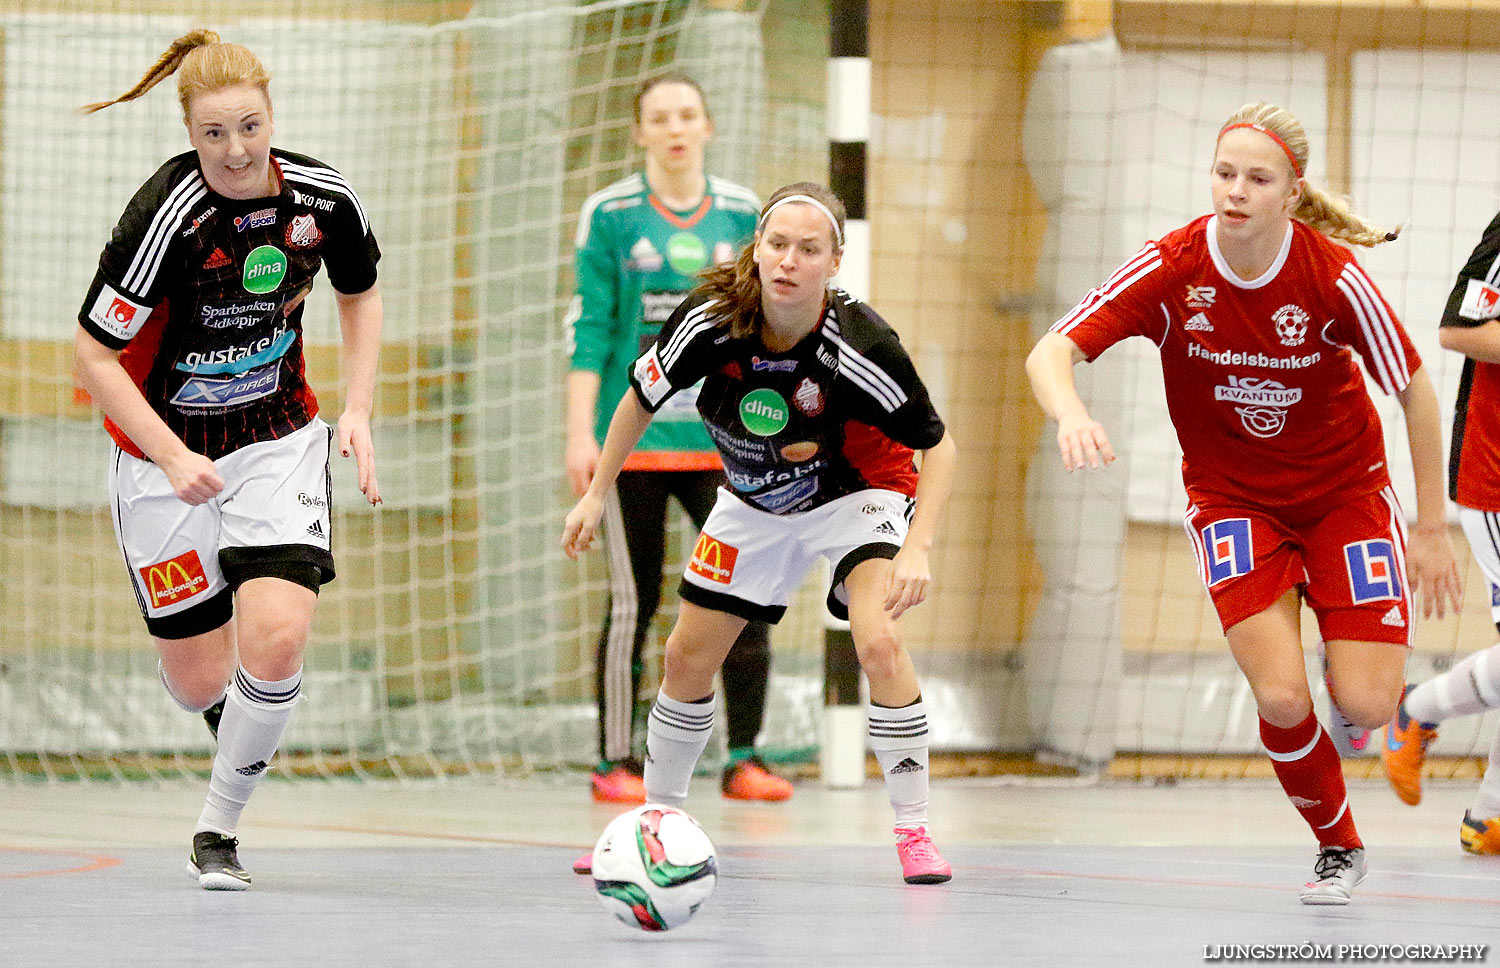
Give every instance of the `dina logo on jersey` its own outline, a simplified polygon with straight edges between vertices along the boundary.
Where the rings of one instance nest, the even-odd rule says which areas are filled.
[[[776,391],[766,388],[761,388],[753,391],[742,398],[739,409],[741,420],[748,431],[758,436],[769,437],[781,431],[788,423],[790,411],[784,398]]]
[[[1283,346],[1292,347],[1300,346],[1306,339],[1310,318],[1307,312],[1295,304],[1289,304],[1280,308],[1273,314],[1272,319],[1278,338]]]
[[[679,232],[669,238],[667,248],[667,261],[675,271],[683,275],[693,275],[709,263],[708,251],[701,237],[689,232]]]
[[[274,291],[279,287],[286,275],[288,264],[285,254],[273,245],[263,245],[251,251],[245,262],[242,275],[242,285],[249,292],[256,294],[264,294]]]

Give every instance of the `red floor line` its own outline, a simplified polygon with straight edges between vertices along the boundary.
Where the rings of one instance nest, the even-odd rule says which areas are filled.
[[[123,859],[117,857],[93,854],[82,851],[65,849],[21,847],[11,847],[0,845],[0,851],[15,853],[26,853],[76,857],[87,859],[89,863],[73,867],[45,869],[10,873],[0,873],[0,879],[20,879],[33,877],[88,873],[109,868],[121,864]]]

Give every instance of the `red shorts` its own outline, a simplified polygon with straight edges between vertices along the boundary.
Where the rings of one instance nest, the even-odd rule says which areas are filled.
[[[1271,606],[1287,589],[1298,588],[1315,614],[1323,640],[1376,641],[1411,646],[1411,627],[1405,563],[1406,525],[1393,491],[1390,487],[1331,509],[1325,515],[1288,521],[1265,510],[1222,503],[1191,503],[1184,522],[1198,559],[1199,570],[1225,630]]]

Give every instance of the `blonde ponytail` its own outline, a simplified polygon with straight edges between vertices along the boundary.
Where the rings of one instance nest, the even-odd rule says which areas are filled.
[[[223,42],[215,30],[199,29],[177,38],[133,88],[115,99],[86,105],[78,110],[89,115],[112,105],[137,99],[145,94],[160,82],[178,71],[178,98],[186,120],[192,98],[200,94],[244,83],[255,85],[265,94],[269,103],[269,73],[256,55],[241,45]]]

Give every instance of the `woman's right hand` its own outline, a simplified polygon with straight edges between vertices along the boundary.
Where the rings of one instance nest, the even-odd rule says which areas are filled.
[[[565,468],[568,480],[575,496],[582,497],[586,492],[593,478],[600,456],[600,448],[591,434],[575,438],[570,436],[565,451]]]
[[[189,505],[200,505],[212,499],[223,490],[225,483],[212,460],[185,448],[159,464],[178,498]]]
[[[1071,472],[1086,466],[1095,470],[1116,460],[1112,446],[1101,424],[1085,413],[1063,417],[1059,420],[1057,438],[1065,471]]]
[[[589,549],[596,534],[603,512],[603,504],[601,499],[586,491],[566,518],[562,543],[562,548],[570,559],[576,559],[580,553]]]

